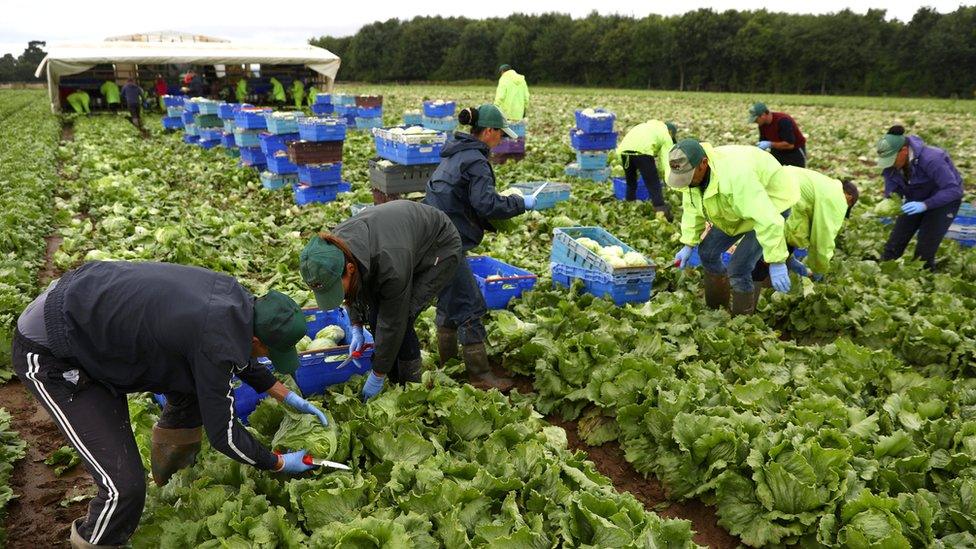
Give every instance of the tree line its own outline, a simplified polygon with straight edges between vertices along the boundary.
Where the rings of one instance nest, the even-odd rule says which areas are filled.
[[[653,15],[641,18],[593,13],[581,20],[555,13],[478,20],[459,17],[417,17],[407,21],[393,19],[365,25],[354,36],[313,38],[311,44],[327,48],[341,57],[340,79],[371,82],[451,81],[495,78],[498,65],[507,62],[534,84],[551,84],[707,91],[928,96],[973,98],[976,91],[976,7],[970,6],[943,15],[930,8],[920,8],[909,22],[885,19],[885,10],[871,10],[861,15],[848,10],[826,15],[802,15],[769,12],[701,9],[672,17]]]
[[[42,81],[44,78],[35,78],[34,73],[46,54],[42,48],[47,45],[45,41],[31,40],[28,44],[21,56],[15,57],[9,53],[0,57],[0,82],[35,82]]]

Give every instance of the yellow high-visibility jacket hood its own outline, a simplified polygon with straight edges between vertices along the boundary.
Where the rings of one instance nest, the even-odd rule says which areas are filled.
[[[709,162],[710,180],[704,192],[698,187],[683,188],[683,213],[681,223],[681,242],[690,246],[698,245],[707,220],[729,235],[741,235],[754,229],[767,263],[784,263],[788,257],[782,213],[793,206],[799,198],[799,189],[792,179],[774,177],[782,167],[772,155],[754,146],[730,145],[713,147],[708,143],[702,143]]]
[[[518,73],[515,70],[511,69],[502,74],[499,79],[495,97],[494,103],[502,112],[505,117],[510,120],[522,120],[525,116],[525,110],[529,100],[529,94],[524,76]]]
[[[617,147],[618,155],[628,151],[655,157],[655,163],[662,178],[662,181],[666,180],[670,172],[670,168],[668,156],[670,151],[674,144],[669,131],[664,122],[656,120],[651,120],[635,126],[627,132]]]
[[[113,81],[105,81],[100,87],[100,92],[106,100],[107,104],[116,104],[120,103],[120,87]]]
[[[236,98],[239,103],[243,103],[247,98],[248,89],[247,80],[242,77],[237,83],[235,92]]]
[[[272,94],[275,100],[280,102],[284,102],[286,100],[286,96],[284,88],[281,82],[277,78],[272,77],[269,81],[272,86]]]
[[[827,272],[835,250],[835,240],[844,222],[848,206],[841,182],[835,179],[811,170],[786,165],[776,174],[775,178],[789,180],[786,184],[798,186],[800,194],[799,199],[793,206],[790,215],[785,222],[786,243],[797,248],[806,248],[808,252],[807,266],[816,273],[823,274]]]

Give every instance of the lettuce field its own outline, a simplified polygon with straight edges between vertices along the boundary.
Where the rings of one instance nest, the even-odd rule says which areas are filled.
[[[289,479],[243,467],[211,450],[162,488],[151,487],[135,547],[736,547],[976,547],[976,250],[945,240],[935,275],[911,259],[877,262],[890,227],[882,223],[882,180],[874,163],[873,143],[895,122],[949,152],[967,183],[976,175],[976,105],[973,101],[706,94],[532,88],[526,159],[495,167],[500,189],[525,180],[571,182],[572,198],[551,210],[529,213],[515,232],[489,235],[477,251],[541,275],[535,290],[487,318],[492,360],[519,376],[519,390],[507,396],[471,389],[458,365],[437,369],[432,310],[419,319],[426,370],[423,384],[386,390],[365,406],[357,399],[358,378],[314,399],[328,411],[334,428],[304,436],[302,420],[270,400],[260,404],[249,426],[267,445],[297,438],[353,468],[351,472],[320,472]],[[348,218],[352,204],[372,202],[366,163],[375,152],[369,135],[351,131],[345,145],[343,175],[353,188],[333,203],[296,207],[288,190],[263,190],[256,174],[222,153],[184,144],[149,115],[143,135],[122,116],[52,116],[41,91],[0,91],[0,325],[0,379],[9,381],[9,338],[17,315],[51,278],[90,259],[156,260],[198,265],[234,275],[257,294],[273,287],[310,306],[314,302],[298,274],[298,255],[308,236]],[[808,138],[809,168],[857,182],[863,195],[839,237],[831,272],[819,284],[796,279],[788,295],[765,290],[754,316],[734,317],[704,308],[700,270],[667,268],[679,246],[677,224],[655,216],[651,204],[616,201],[610,184],[567,179],[562,169],[575,158],[567,136],[575,109],[602,106],[616,112],[619,132],[648,119],[673,120],[682,136],[723,144],[756,142],[756,126],[744,123],[746,108],[756,99],[793,115]],[[20,547],[63,543],[70,520],[82,514],[89,483],[68,458],[52,456],[65,442],[14,379],[0,390],[0,490],[7,544]],[[550,283],[549,264],[553,228],[570,225],[602,226],[659,265],[650,302],[625,307]],[[488,102],[493,88],[358,86],[339,91],[384,94],[384,121],[391,126],[426,98],[456,99],[462,107]],[[133,425],[146,461],[155,406],[146,395],[130,396]],[[664,191],[674,211],[681,212],[678,193]]]

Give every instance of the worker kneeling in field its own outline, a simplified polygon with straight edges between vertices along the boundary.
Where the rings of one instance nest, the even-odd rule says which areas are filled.
[[[446,213],[458,229],[464,253],[482,243],[486,230],[494,230],[491,220],[507,220],[534,208],[536,196],[502,195],[496,192],[494,172],[489,162],[490,150],[501,142],[504,134],[515,139],[515,133],[507,127],[505,118],[497,107],[487,104],[476,108],[463,109],[458,116],[459,123],[471,126],[471,133],[457,132],[441,152],[442,159],[428,182],[425,202]],[[458,342],[462,345],[463,359],[472,385],[482,389],[496,388],[503,392],[511,389],[513,381],[508,378],[495,376],[490,369],[485,344],[487,334],[481,319],[487,312],[487,305],[466,259],[462,259],[452,282],[440,294],[437,304],[438,347],[441,364],[458,357]]]
[[[670,209],[663,196],[661,180],[662,175],[666,180],[669,171],[668,154],[675,143],[677,128],[673,123],[651,120],[631,128],[624,136],[617,148],[625,171],[626,181],[626,200],[631,201],[636,199],[638,171],[651,198],[655,211],[664,213],[669,222],[673,220]]]
[[[99,491],[89,505],[87,517],[73,522],[70,541],[73,548],[124,546],[139,522],[145,498],[145,473],[129,421],[126,393],[149,391],[166,395],[167,402],[152,435],[152,477],[161,486],[179,469],[193,464],[201,443],[201,424],[214,448],[233,459],[264,470],[300,473],[312,467],[302,463],[304,449],[278,457],[258,443],[234,417],[233,379],[235,375],[260,392],[265,391],[300,412],[314,414],[326,426],[326,414],[279,383],[268,369],[251,359],[267,355],[279,372],[292,373],[299,366],[295,345],[305,334],[305,319],[296,302],[276,291],[256,299],[232,277],[200,268],[170,263],[91,262],[65,274],[29,305],[18,319],[13,348],[13,364],[17,375],[49,413],[93,477]]]
[[[770,112],[765,103],[757,102],[748,110],[748,121],[757,124],[759,131],[759,138],[758,147],[771,153],[780,164],[801,167],[806,167],[806,139],[795,121],[790,115],[780,112]]]
[[[960,208],[963,195],[962,176],[945,150],[925,144],[920,137],[913,135],[906,136],[903,126],[893,126],[877,144],[878,164],[882,171],[885,183],[884,194],[886,199],[893,193],[902,196],[906,201],[901,207],[902,214],[897,217],[883,251],[882,260],[899,259],[913,236],[918,235],[914,257],[921,260],[929,270],[934,269],[936,252]]]
[[[82,90],[76,90],[70,94],[65,98],[76,114],[90,114],[90,98],[88,93]]]
[[[790,180],[786,184],[798,186],[800,193],[799,199],[793,206],[785,223],[785,232],[788,250],[791,254],[787,262],[788,268],[799,276],[811,278],[819,282],[829,269],[836,245],[836,239],[842,226],[859,197],[859,189],[850,181],[841,181],[811,170],[785,165],[774,177]],[[761,261],[754,271],[754,281],[765,281],[768,277],[768,264]],[[795,249],[807,249],[807,259],[805,264],[792,255]],[[758,301],[758,286],[754,298]]]
[[[313,291],[318,306],[324,310],[334,309],[345,303],[351,319],[350,353],[361,351],[366,344],[363,326],[368,323],[376,339],[371,369],[361,392],[365,401],[381,391],[387,377],[398,383],[421,381],[421,364],[420,342],[414,328],[417,316],[428,307],[435,296],[452,280],[461,258],[461,240],[450,219],[435,208],[404,200],[396,200],[382,205],[371,207],[338,225],[331,233],[322,233],[312,238],[300,255],[300,268],[303,279]]]
[[[668,185],[683,191],[683,213],[681,221],[681,242],[685,245],[674,257],[679,268],[684,268],[697,244],[704,272],[704,289],[706,305],[711,308],[729,307],[732,314],[750,314],[754,309],[752,272],[761,258],[768,261],[772,285],[777,291],[786,292],[791,288],[786,264],[788,254],[784,228],[785,220],[800,194],[796,183],[786,178],[775,177],[781,167],[773,157],[754,147],[734,145],[715,147],[690,138],[676,143],[669,153],[671,172],[667,180]],[[734,244],[736,248],[726,269],[721,255]],[[702,240],[707,220],[713,225]]]

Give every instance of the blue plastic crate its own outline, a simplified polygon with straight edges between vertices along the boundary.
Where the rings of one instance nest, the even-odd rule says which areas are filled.
[[[234,147],[227,147],[229,148],[225,148],[225,155],[231,158],[240,158],[240,151],[238,148]]]
[[[524,182],[512,184],[512,187],[517,188],[525,195],[532,194],[544,184],[546,184],[546,188],[536,196],[536,201],[535,210],[540,210],[552,208],[559,202],[564,201],[569,199],[571,195],[571,186],[565,183],[549,182]]]
[[[612,275],[598,271],[585,269],[570,265],[555,263],[551,263],[551,274],[554,286],[570,287],[575,279],[582,280],[584,291],[598,297],[610,297],[617,305],[646,302],[651,296],[655,272]]]
[[[615,177],[613,180],[613,187],[615,198],[619,200],[626,200],[626,179],[624,178]],[[641,201],[646,201],[650,200],[649,192],[643,181],[642,177],[640,175],[637,180],[636,195],[636,200]]]
[[[220,139],[212,140],[214,139],[204,139],[201,137],[199,141],[195,144],[207,150],[208,150],[220,145]]]
[[[317,93],[314,99],[313,105],[332,105],[332,95],[327,93]]]
[[[319,309],[305,309],[308,336],[313,337],[318,331],[327,326],[334,325],[341,327],[345,333],[343,344],[335,348],[299,353],[300,365],[293,377],[304,396],[322,393],[327,387],[347,381],[350,377],[368,372],[372,365],[373,349],[365,350],[358,366],[353,361],[341,369],[337,368],[348,354],[351,335],[351,323],[345,309],[340,308],[329,311],[323,311]],[[364,338],[367,343],[373,343],[373,338],[368,330],[364,330]]]
[[[287,155],[276,155],[266,155],[267,166],[269,172],[280,175],[291,174],[298,174],[298,166],[290,161]]]
[[[235,132],[236,125],[231,118],[230,120],[223,120],[223,128],[224,132],[231,133]]]
[[[191,124],[184,124],[184,133],[189,136],[199,137],[199,128],[195,124],[189,123]]]
[[[523,119],[524,120],[508,120],[507,123],[508,127],[520,138],[525,138],[527,129],[527,121]]]
[[[237,386],[233,388],[234,404],[234,411],[236,416],[242,423],[247,424],[249,415],[255,410],[260,401],[267,397],[267,392],[258,393],[250,386],[234,376],[231,381]],[[166,403],[166,397],[162,394],[154,394],[154,400],[160,407],[164,407]]]
[[[334,105],[334,112],[339,116],[351,116],[355,117],[358,112],[358,107],[356,107],[354,103],[350,105]]]
[[[346,94],[333,94],[332,99],[332,104],[335,106],[355,106],[356,104],[354,95]]]
[[[534,287],[538,279],[537,275],[487,256],[470,256],[467,260],[489,309],[504,309],[512,299],[520,297],[523,292],[530,290]]]
[[[201,115],[218,115],[220,103],[213,101],[202,101],[198,103],[198,110]]]
[[[238,103],[233,103],[223,102],[218,105],[218,115],[221,119],[226,120],[233,120],[236,112],[242,108],[242,104]]]
[[[609,158],[609,151],[606,150],[602,151],[577,151],[576,155],[577,163],[581,169],[596,169],[598,170],[607,167]]]
[[[342,192],[339,184],[332,184],[321,186],[312,186],[299,184],[293,185],[294,201],[297,205],[301,206],[313,203],[324,203],[336,200],[338,193]]]
[[[976,226],[976,205],[968,203],[962,203],[952,224],[964,226]]]
[[[193,144],[199,141],[199,137],[194,135],[191,135],[187,134],[182,137],[182,141],[187,144]]]
[[[269,171],[263,171],[260,175],[260,179],[264,188],[271,190],[276,190],[284,187],[293,185],[298,183],[297,177],[293,174],[280,174]]]
[[[418,112],[405,112],[403,116],[403,121],[406,126],[418,125],[422,125],[423,121],[423,115]]]
[[[242,161],[238,162],[239,167],[248,168],[252,169],[259,173],[266,171],[267,167],[266,163],[253,164],[249,164]],[[239,151],[239,149],[234,149],[235,151]]]
[[[185,111],[191,113],[195,114],[199,113],[199,102],[189,100],[185,100],[183,104]]]
[[[181,95],[163,95],[163,103],[165,107],[182,107],[186,98],[185,96]]]
[[[223,130],[219,128],[201,128],[199,131],[199,135],[201,140],[210,141],[215,141],[219,143],[223,135]]]
[[[452,132],[458,125],[457,119],[452,116],[438,118],[425,116],[422,119],[422,125],[426,128],[446,132]]]
[[[383,111],[382,106],[369,107],[361,106],[356,108],[356,114],[355,112],[357,118],[375,118],[382,117]]]
[[[411,144],[395,141],[390,141],[375,135],[375,142],[378,156],[385,159],[401,164],[410,165],[438,163],[440,160],[440,153],[444,145],[443,143],[421,144]]]
[[[276,134],[262,131],[259,135],[260,146],[262,151],[267,156],[271,156],[280,151],[287,152],[287,144],[290,142],[300,140],[298,132],[292,133]]]
[[[255,167],[259,165],[266,166],[267,163],[265,154],[260,149],[260,147],[242,147],[239,147],[241,151],[241,162],[245,165]]]
[[[554,229],[554,235],[552,249],[550,258],[551,262],[575,266],[584,269],[600,271],[610,274],[636,273],[656,270],[649,258],[647,266],[614,268],[596,253],[583,246],[577,239],[585,237],[594,240],[603,247],[613,245],[620,246],[625,254],[635,250],[605,230],[599,227],[567,227]]]
[[[299,182],[305,185],[314,186],[321,186],[337,184],[341,182],[341,174],[342,162],[327,164],[312,164],[298,165],[297,168]]]
[[[273,134],[294,134],[298,133],[298,129],[299,119],[305,116],[300,112],[288,112],[290,116],[286,117],[274,116],[269,114],[266,118],[267,130]]]
[[[224,132],[221,137],[221,145],[226,148],[236,148],[235,138],[233,133]]]
[[[184,124],[190,124],[194,123],[196,117],[195,113],[189,111],[185,111],[180,115],[181,119]]]
[[[181,129],[184,125],[181,117],[177,116],[162,117],[162,127],[165,129]]]
[[[234,130],[235,143],[239,147],[256,147],[260,148],[261,144],[260,137],[260,130],[249,130],[237,127]]]
[[[577,163],[571,163],[565,167],[565,174],[568,176],[591,180],[597,182],[603,182],[609,179],[611,172],[611,168],[608,167],[600,169],[591,169],[587,170],[581,169]]]
[[[234,115],[234,122],[238,128],[250,130],[263,130],[267,129],[267,122],[265,116],[267,113],[272,112],[271,109],[241,109]]]
[[[605,109],[598,108],[594,110],[597,116],[589,116],[585,114],[580,110],[575,111],[576,127],[583,132],[588,133],[608,133],[613,132],[613,128],[616,117],[615,114]]]
[[[340,141],[346,138],[347,127],[344,121],[336,118],[305,118],[298,123],[298,131],[299,135],[302,140],[317,142],[322,141]]]
[[[456,103],[453,101],[445,101],[438,103],[435,101],[423,101],[423,114],[428,117],[434,118],[453,117],[456,107]]]
[[[579,151],[588,150],[608,150],[616,148],[617,132],[593,133],[586,133],[572,128],[570,131],[571,147]]]
[[[382,128],[383,125],[381,117],[372,117],[368,118],[360,117],[355,117],[355,128],[358,130],[370,130],[374,128]]]
[[[310,107],[312,111],[315,115],[320,116],[329,115],[335,113],[333,104],[315,103]]]
[[[176,106],[172,107],[166,107],[167,116],[172,117],[181,117],[185,110],[182,106]]]

